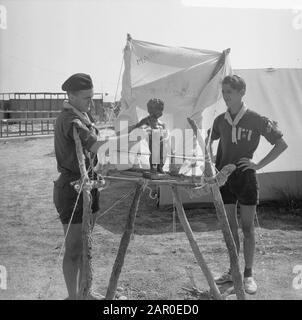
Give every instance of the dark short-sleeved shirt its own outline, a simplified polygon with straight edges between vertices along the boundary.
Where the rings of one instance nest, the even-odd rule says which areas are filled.
[[[75,142],[73,134],[73,126],[76,126],[84,150],[88,151],[91,147],[97,140],[97,133],[93,126],[89,128],[85,125],[77,115],[68,109],[64,109],[59,115],[56,120],[54,140],[55,153],[57,162],[57,171],[65,175],[80,177],[80,172],[78,160],[77,158]],[[90,164],[89,162],[89,158],[85,156],[86,168],[88,168]],[[91,116],[88,117],[91,119]]]
[[[220,139],[219,141],[216,158],[216,167],[219,171],[224,166],[228,164],[236,164],[240,158],[244,157],[252,159],[253,155],[259,144],[261,135],[265,137],[267,141],[274,145],[283,135],[277,127],[275,122],[273,122],[266,117],[262,116],[255,112],[248,109],[236,126],[236,134],[237,144],[232,142],[232,128],[225,118],[225,113],[218,116],[214,121],[211,137],[212,140]]]

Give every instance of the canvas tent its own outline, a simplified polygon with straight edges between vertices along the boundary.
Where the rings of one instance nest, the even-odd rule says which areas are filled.
[[[168,125],[169,131],[179,127],[183,130],[189,128],[186,118],[190,117],[196,120],[205,135],[206,130],[210,128],[215,117],[225,111],[226,107],[221,96],[221,81],[228,74],[232,73],[229,58],[229,50],[219,52],[189,48],[172,47],[133,39],[129,37],[124,52],[125,69],[123,76],[123,84],[121,101],[122,107],[117,123],[122,120],[127,120],[131,126],[147,114],[146,109],[146,104],[149,99],[154,97],[162,99],[165,103],[165,108],[162,120]],[[289,147],[279,158],[262,170],[259,174],[261,200],[272,200],[279,197],[283,191],[297,196],[302,195],[301,162],[301,150],[298,146],[302,136],[299,125],[302,121],[301,105],[302,97],[302,69],[268,69],[258,69],[234,70],[233,72],[243,77],[247,84],[247,92],[244,100],[250,108],[278,122]],[[168,187],[160,187],[160,194],[159,205],[165,205],[173,203],[171,192]],[[211,198],[207,196],[190,198],[188,192],[182,192],[182,199],[184,203],[190,203],[211,202]],[[263,137],[254,159],[259,161],[269,150],[271,146]],[[143,153],[148,151],[148,144],[134,142],[132,146],[125,146],[124,154],[134,145]],[[181,144],[175,152],[180,154],[187,152]],[[148,156],[141,160],[141,165],[148,165]],[[204,150],[198,150],[201,156]],[[187,150],[192,150],[191,144]]]

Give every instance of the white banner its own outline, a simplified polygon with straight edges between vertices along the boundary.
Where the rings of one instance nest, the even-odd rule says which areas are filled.
[[[223,78],[231,72],[228,56],[229,49],[221,53],[216,51],[179,47],[174,47],[136,40],[129,38],[124,51],[124,70],[121,95],[122,109],[117,119],[116,128],[119,128],[119,121],[129,121],[129,125],[133,125],[147,115],[147,102],[152,98],[161,99],[164,103],[163,116],[159,119],[165,123],[168,130],[173,134],[173,130],[181,130],[190,129],[187,117],[193,118],[204,132],[211,126],[215,112],[206,112],[206,117],[203,117],[203,111],[208,108],[213,111],[217,103],[221,98],[221,83]],[[193,145],[192,138],[182,141],[176,138],[175,152],[180,155],[192,151]],[[143,147],[143,152],[148,152],[148,144],[140,143]],[[134,146],[135,142],[131,142],[128,147]],[[148,165],[147,157],[143,162]],[[202,155],[202,150],[198,150],[199,155]],[[183,133],[183,140],[187,135]]]

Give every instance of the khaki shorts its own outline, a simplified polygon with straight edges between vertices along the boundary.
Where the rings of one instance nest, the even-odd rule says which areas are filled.
[[[73,177],[64,175],[60,175],[58,179],[54,181],[53,196],[53,201],[59,215],[62,224],[68,224],[71,218],[78,195],[73,186],[70,185],[70,182],[77,180],[78,178]],[[81,193],[74,212],[71,224],[75,224],[82,223],[83,209],[83,194]],[[96,188],[91,191],[91,205],[92,213],[96,213],[99,209],[99,192]]]
[[[238,200],[238,202],[243,205],[257,205],[259,201],[259,185],[257,179],[256,173],[254,170],[250,169],[243,171],[240,169],[236,169],[230,176],[227,181],[225,185],[220,188],[221,194],[224,204],[236,204]]]

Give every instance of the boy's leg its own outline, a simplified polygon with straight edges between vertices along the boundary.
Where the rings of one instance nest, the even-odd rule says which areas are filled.
[[[225,209],[230,228],[236,247],[237,251],[238,256],[239,255],[240,247],[238,228],[239,228],[237,216],[237,204],[225,204]],[[217,284],[223,284],[228,282],[232,282],[231,269],[231,265],[230,268],[225,272],[221,275],[214,279]]]
[[[63,272],[66,285],[69,297],[69,299],[73,300],[77,299],[78,289],[79,291],[80,271],[81,266],[82,244],[82,226],[81,222],[76,224],[71,224],[66,238],[65,245],[65,251],[63,261]],[[64,231],[64,235],[66,235],[68,225],[64,223],[63,227]]]
[[[152,159],[153,161],[152,156],[153,156],[152,151],[152,134],[149,134],[149,149],[150,153],[149,160],[150,168],[150,172],[155,173],[156,173],[157,169],[157,165],[154,165]]]
[[[163,142],[161,138],[160,143],[160,162],[157,166],[157,171],[160,173],[164,173],[163,169],[164,165],[163,152]]]
[[[237,216],[237,204],[226,204],[225,207],[226,213],[228,220],[231,232],[232,232],[232,236],[233,236],[237,251],[237,253],[239,256],[240,248],[239,231],[238,233],[239,226]]]
[[[256,212],[256,208],[259,198],[259,190],[256,172],[252,170],[248,170],[240,172],[239,177],[239,182],[237,186],[238,199],[240,206],[240,212],[241,222],[244,239],[243,243],[244,251],[244,256],[246,268],[251,269],[253,264],[255,245],[254,220]]]
[[[245,268],[251,269],[253,265],[255,246],[254,220],[256,211],[256,206],[254,205],[251,206],[247,205],[240,205],[240,211],[242,227],[243,234],[244,238],[243,245],[245,264]]]
[[[227,182],[227,183],[220,188],[221,195],[223,200],[227,218],[229,223],[230,228],[236,247],[238,255],[239,254],[240,246],[238,230],[237,207],[237,199],[236,195],[231,191],[233,182],[234,184],[234,179],[236,179],[236,174],[232,173]],[[232,282],[231,269],[230,268],[220,276],[214,279],[217,284],[224,284],[222,283]]]
[[[241,205],[241,215],[242,227],[244,238],[243,244],[244,252],[245,265],[244,276],[244,287],[246,292],[250,294],[256,293],[257,289],[257,285],[252,275],[252,270],[254,257],[255,247],[254,219],[256,211],[256,205]]]

